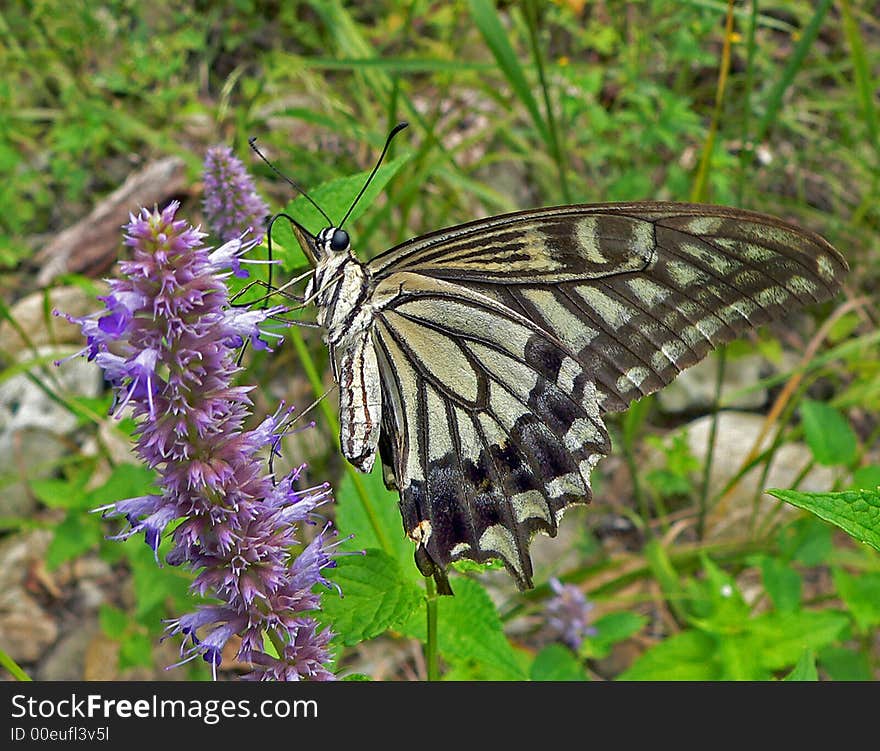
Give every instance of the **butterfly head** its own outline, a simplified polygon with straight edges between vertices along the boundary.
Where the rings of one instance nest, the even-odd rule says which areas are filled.
[[[309,261],[314,267],[318,265],[343,254],[349,254],[351,250],[350,236],[345,230],[334,226],[330,226],[322,230],[315,236],[298,223],[291,219],[291,226],[298,241]]]
[[[344,229],[333,227],[328,227],[320,232],[315,239],[319,250],[326,256],[347,252],[350,248],[350,238],[348,234]]]

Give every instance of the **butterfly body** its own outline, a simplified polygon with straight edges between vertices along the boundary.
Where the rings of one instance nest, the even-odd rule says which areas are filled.
[[[314,236],[298,225],[294,231],[316,269],[311,283],[340,391],[340,441],[347,460],[367,472],[379,452],[387,485],[399,492],[404,531],[416,544],[416,562],[423,574],[435,576],[441,591],[449,591],[444,572],[453,560],[500,558],[522,589],[531,586],[530,540],[537,531],[554,536],[566,507],[591,500],[590,472],[611,447],[602,416],[662,387],[714,347],[797,307],[825,300],[837,292],[847,264],[823,238],[770,216],[719,206],[665,203],[568,205],[518,212],[449,228],[404,243],[363,264],[353,256],[345,231],[331,227]]]

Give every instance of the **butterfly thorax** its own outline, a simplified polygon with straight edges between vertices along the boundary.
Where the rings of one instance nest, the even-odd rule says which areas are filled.
[[[368,296],[371,286],[368,272],[363,264],[349,252],[335,254],[321,259],[315,269],[314,275],[306,292],[308,297],[316,290],[315,301],[318,308],[317,322],[325,328],[324,340],[332,347],[340,345],[344,339],[364,330],[369,324],[370,318],[369,312],[363,308],[363,303]]]
[[[315,302],[318,308],[317,322],[325,328],[324,338],[329,348],[334,377],[339,387],[340,409],[340,441],[344,456],[359,469],[369,473],[375,459],[381,423],[381,391],[379,370],[371,334],[371,327],[375,311],[368,301],[373,286],[368,270],[348,249],[342,252],[328,253],[319,258],[306,295],[315,294]]]

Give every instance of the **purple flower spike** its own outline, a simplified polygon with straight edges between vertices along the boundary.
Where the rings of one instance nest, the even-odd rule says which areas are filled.
[[[248,678],[269,680],[332,679],[329,629],[321,630],[313,614],[321,605],[315,585],[333,588],[323,572],[335,565],[336,547],[328,524],[308,542],[299,536],[302,525],[324,523],[315,510],[330,499],[327,484],[297,490],[301,466],[277,480],[268,471],[265,457],[278,451],[281,437],[290,431],[290,408],[281,408],[248,431],[244,427],[251,415],[250,387],[235,386],[237,349],[245,339],[265,347],[261,336],[277,337],[261,328],[268,318],[286,311],[280,306],[251,312],[231,307],[223,279],[243,261],[241,255],[255,244],[235,239],[215,251],[202,245],[203,234],[176,217],[177,203],[159,212],[142,210],[125,228],[131,259],[120,264],[121,277],[109,280],[110,294],[102,298],[106,310],[76,320],[89,342],[80,354],[96,361],[115,390],[115,417],[130,409],[136,421],[136,452],[158,474],[161,493],[123,500],[99,508],[105,516],[123,518],[128,526],[115,537],[120,540],[140,533],[157,557],[163,537],[170,528],[172,545],[164,559],[171,565],[185,565],[196,572],[192,591],[216,601],[167,624],[168,635],[182,635],[181,663],[200,657],[216,672],[227,644],[235,636],[240,637],[236,660],[252,665]],[[239,192],[227,195],[247,195],[244,171],[228,152],[214,151],[215,169],[214,188],[223,177]],[[267,638],[278,648],[278,657],[263,652]],[[294,546],[303,549],[298,557],[291,555]]]
[[[231,148],[223,145],[216,145],[207,150],[204,165],[204,193],[203,208],[207,223],[213,234],[223,243],[239,238],[250,229],[252,239],[257,243],[261,242],[265,229],[264,218],[270,213],[268,207],[256,192],[252,179],[241,161],[233,155]],[[234,272],[240,276],[240,268],[234,267]]]
[[[553,638],[562,642],[575,651],[579,649],[584,639],[597,633],[595,628],[590,625],[594,606],[576,586],[569,584],[562,584],[557,578],[552,578],[549,583],[555,594],[548,602],[545,611],[547,628]]]

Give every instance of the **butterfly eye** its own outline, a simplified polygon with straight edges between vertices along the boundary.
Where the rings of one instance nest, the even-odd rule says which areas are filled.
[[[349,245],[350,241],[348,233],[345,231],[337,228],[333,233],[330,243],[330,249],[337,252],[345,250]]]

